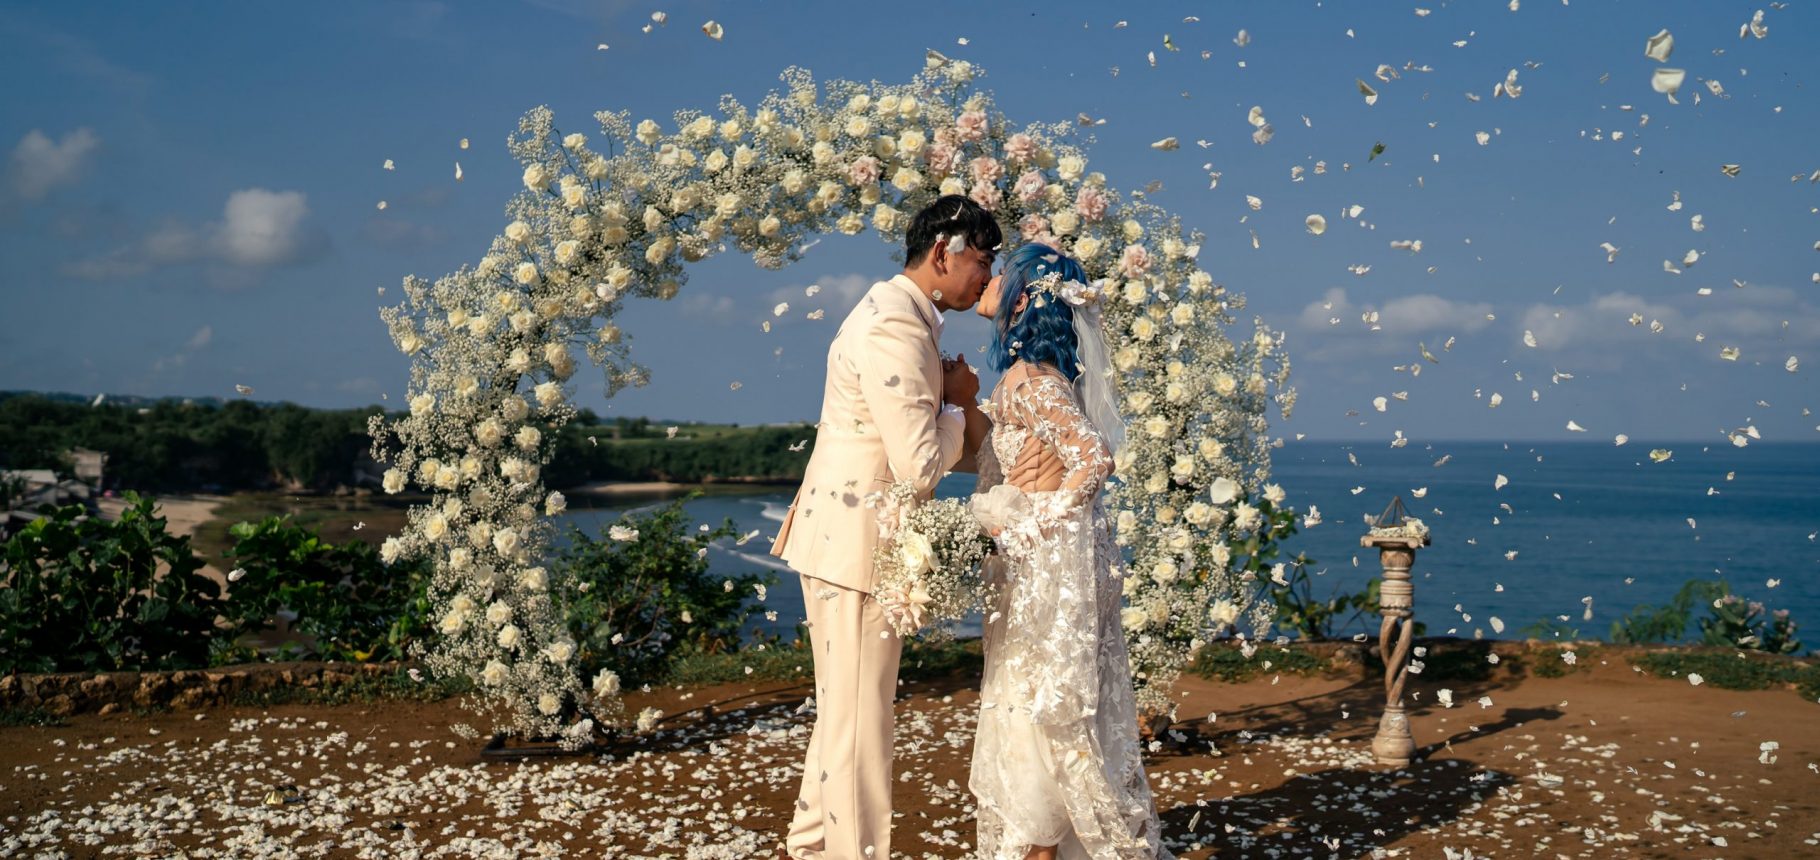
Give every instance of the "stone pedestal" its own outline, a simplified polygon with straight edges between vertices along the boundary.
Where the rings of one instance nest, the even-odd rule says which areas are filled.
[[[1361,546],[1378,548],[1383,572],[1380,599],[1381,624],[1379,638],[1380,653],[1385,665],[1385,685],[1386,705],[1372,748],[1380,766],[1400,768],[1409,766],[1415,748],[1403,702],[1403,691],[1409,672],[1409,656],[1413,641],[1413,585],[1409,576],[1416,550],[1430,543],[1425,529],[1418,522],[1412,529],[1378,528],[1361,539]]]

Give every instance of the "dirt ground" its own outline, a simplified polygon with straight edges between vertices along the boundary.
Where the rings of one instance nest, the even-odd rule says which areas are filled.
[[[1454,688],[1451,708],[1438,703],[1440,684],[1416,685],[1411,717],[1419,759],[1401,772],[1376,768],[1368,750],[1381,704],[1381,682],[1366,677],[1269,677],[1236,685],[1184,678],[1179,721],[1146,758],[1169,844],[1182,857],[1608,858],[1613,857],[1788,858],[1820,856],[1820,706],[1789,691],[1736,692],[1642,675],[1620,659],[1594,657],[1570,675]],[[465,716],[454,704],[405,702],[73,717],[65,727],[0,728],[0,856],[253,857],[777,857],[812,717],[802,706],[807,686],[777,683],[634,692],[628,707],[655,706],[667,713],[655,733],[585,756],[483,763],[478,746],[449,732]],[[968,678],[906,685],[898,707],[896,819],[892,857],[969,857],[973,830],[967,774],[977,697]]]

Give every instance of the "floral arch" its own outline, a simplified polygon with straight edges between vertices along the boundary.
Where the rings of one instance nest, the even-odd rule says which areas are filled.
[[[1131,433],[1116,457],[1118,480],[1111,496],[1120,541],[1131,553],[1125,620],[1142,708],[1165,712],[1169,688],[1196,648],[1230,624],[1261,631],[1272,611],[1257,595],[1258,549],[1287,518],[1265,499],[1270,456],[1266,415],[1273,402],[1286,417],[1295,402],[1280,336],[1261,325],[1236,342],[1225,334],[1245,300],[1221,287],[1196,263],[1201,237],[1140,194],[1122,195],[1093,171],[1069,123],[1014,128],[975,84],[977,67],[932,54],[909,84],[817,82],[795,67],[755,110],[724,96],[716,113],[678,112],[672,129],[621,113],[597,112],[603,147],[558,131],[547,107],[528,112],[509,142],[526,186],[508,204],[509,223],[477,264],[437,279],[406,278],[404,302],[380,312],[397,347],[412,357],[408,416],[372,420],[374,455],[390,461],[384,488],[393,494],[414,486],[432,494],[382,553],[430,558],[441,637],[424,655],[433,673],[474,679],[480,694],[469,701],[499,731],[584,743],[594,728],[587,715],[618,715],[617,675],[583,678],[557,602],[561,584],[540,564],[565,500],[541,483],[553,433],[577,414],[565,388],[580,351],[605,372],[609,394],[649,380],[612,318],[630,298],[673,298],[686,280],[685,265],[732,246],[772,269],[793,262],[813,234],[873,232],[897,246],[909,215],[942,193],[965,193],[994,211],[1014,241],[1044,241],[1066,251],[1115,288],[1104,314]]]

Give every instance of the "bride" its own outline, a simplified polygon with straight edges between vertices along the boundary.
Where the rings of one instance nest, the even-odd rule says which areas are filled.
[[[977,800],[979,856],[993,860],[1168,858],[1141,759],[1133,688],[1120,618],[1122,563],[1099,498],[1124,430],[1115,403],[1095,292],[1077,262],[1042,244],[1025,244],[1010,256],[1001,275],[991,281],[976,310],[995,324],[989,361],[1002,375],[986,405],[993,420],[990,441],[980,452],[975,510],[1001,549],[987,575],[996,592],[984,630],[985,665],[970,788]]]

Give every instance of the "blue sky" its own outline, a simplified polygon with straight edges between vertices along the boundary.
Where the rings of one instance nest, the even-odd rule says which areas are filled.
[[[502,145],[523,110],[548,103],[564,129],[592,130],[597,109],[665,119],[677,108],[710,108],[724,91],[753,103],[793,64],[827,78],[905,80],[931,47],[980,64],[1000,106],[1015,123],[1097,117],[1092,165],[1126,190],[1161,181],[1155,200],[1208,234],[1203,264],[1288,336],[1301,406],[1281,431],[1320,439],[1597,438],[1708,438],[1753,423],[1767,440],[1815,440],[1820,362],[1820,202],[1819,97],[1810,54],[1820,23],[1810,6],[1766,10],[1767,39],[1737,35],[1761,3],[1528,1],[1454,4],[1262,3],[733,4],[542,1],[525,3],[197,4],[8,3],[0,12],[0,77],[13,83],[0,113],[0,308],[0,388],[220,397],[251,384],[258,398],[332,407],[399,402],[407,374],[376,316],[405,274],[437,275],[476,260],[497,230],[520,171]],[[579,401],[604,413],[753,422],[815,419],[825,343],[861,289],[894,271],[886,245],[868,236],[824,240],[793,268],[769,273],[733,253],[698,264],[679,299],[632,308],[622,318],[655,382],[606,402],[598,374],[578,373]],[[1669,65],[1689,72],[1677,106],[1651,90],[1645,39],[1666,27],[1678,43]],[[759,329],[774,303],[819,283],[828,318]],[[967,353],[986,339],[983,321],[951,320],[944,346]],[[1253,145],[1245,113],[1259,105],[1278,131],[1269,145]],[[1419,360],[1418,342],[1442,359],[1415,377],[1394,368]],[[1522,96],[1492,97],[1512,68]],[[1663,271],[1693,249],[1701,259],[1679,275]],[[1328,218],[1324,236],[1303,229],[1310,212]],[[726,28],[719,42],[698,29],[710,18]],[[1356,79],[1378,89],[1377,105],[1364,104]],[[1148,147],[1168,135],[1184,143],[1173,153]],[[1422,240],[1420,254],[1391,248],[1392,240]],[[640,32],[658,9],[669,23]]]

